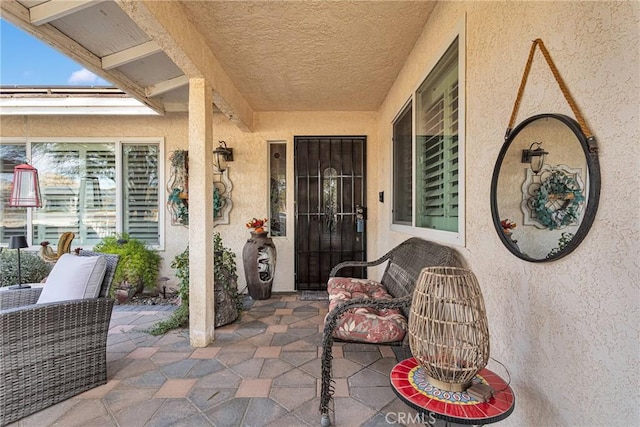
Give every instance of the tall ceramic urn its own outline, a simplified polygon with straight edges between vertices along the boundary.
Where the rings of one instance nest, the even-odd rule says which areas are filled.
[[[260,300],[269,299],[271,296],[272,287],[276,263],[276,249],[272,239],[268,236],[268,232],[255,232],[251,231],[251,236],[247,241],[243,249],[243,261],[244,269],[249,295],[255,300]]]

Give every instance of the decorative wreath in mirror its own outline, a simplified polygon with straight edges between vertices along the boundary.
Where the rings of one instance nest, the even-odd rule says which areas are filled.
[[[585,199],[582,190],[575,179],[570,177],[560,170],[554,170],[548,178],[542,182],[538,191],[533,197],[533,201],[532,206],[538,221],[550,230],[561,228],[576,222],[580,213],[580,205]]]

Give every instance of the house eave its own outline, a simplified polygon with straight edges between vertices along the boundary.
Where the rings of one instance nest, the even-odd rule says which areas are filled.
[[[119,89],[110,87],[16,87],[0,87],[0,115],[4,116],[15,115],[157,115],[159,114],[139,101],[131,97]]]

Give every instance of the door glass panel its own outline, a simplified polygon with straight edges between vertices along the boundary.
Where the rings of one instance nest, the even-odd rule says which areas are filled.
[[[286,148],[286,143],[270,143],[270,226],[269,228],[272,236],[286,236],[286,171],[287,167]]]
[[[335,229],[338,218],[337,208],[338,210],[337,180],[337,171],[333,168],[326,168],[323,174],[323,204],[324,208],[323,210],[326,230],[330,232]]]

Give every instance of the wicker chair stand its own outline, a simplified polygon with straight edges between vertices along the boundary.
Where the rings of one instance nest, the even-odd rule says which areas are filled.
[[[456,252],[451,248],[418,238],[411,238],[391,250],[379,259],[370,262],[362,261],[349,261],[338,264],[330,271],[330,277],[337,277],[340,269],[350,267],[374,267],[388,261],[380,282],[392,297],[391,299],[352,299],[337,307],[326,316],[322,344],[323,350],[321,376],[321,397],[320,401],[321,425],[325,427],[330,425],[329,410],[330,404],[334,390],[332,384],[332,347],[335,340],[333,333],[341,316],[351,309],[359,307],[373,307],[377,309],[400,309],[404,315],[408,317],[416,282],[423,268],[435,266],[460,266],[460,260]],[[393,345],[404,345],[408,347],[408,336],[404,341],[386,344]]]
[[[42,288],[20,289],[0,292],[0,426],[6,425],[92,388],[106,383],[107,378],[106,363],[106,341],[114,301],[108,295],[118,261],[118,255],[100,254],[88,251],[80,251],[80,256],[104,255],[107,262],[106,271],[98,298],[43,304],[36,304]]]

